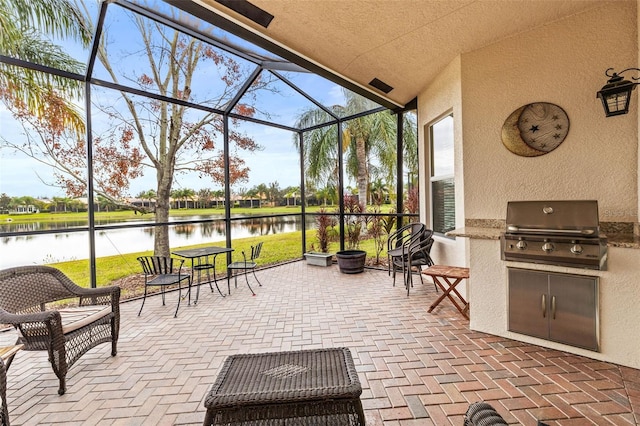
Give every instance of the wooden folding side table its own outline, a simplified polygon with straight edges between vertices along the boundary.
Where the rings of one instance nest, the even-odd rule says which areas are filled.
[[[434,265],[422,271],[423,274],[431,276],[437,286],[443,290],[443,294],[430,306],[428,312],[432,312],[435,307],[447,297],[462,315],[469,320],[469,304],[455,288],[463,279],[469,278],[469,269],[467,268],[442,265]],[[451,292],[455,293],[459,300],[459,302],[452,297]]]

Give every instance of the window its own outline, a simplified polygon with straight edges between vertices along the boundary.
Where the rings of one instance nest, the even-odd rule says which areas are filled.
[[[455,194],[454,171],[454,149],[453,116],[451,114],[436,122],[429,127],[429,133],[431,145],[431,178],[432,228],[436,234],[442,235],[455,228]]]

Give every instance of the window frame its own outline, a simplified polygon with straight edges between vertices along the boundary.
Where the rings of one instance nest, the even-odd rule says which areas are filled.
[[[429,178],[431,225],[435,235],[450,239],[456,238],[444,235],[455,228],[455,150],[455,138],[453,118],[453,112],[449,111],[428,124],[429,145],[430,155],[430,169]],[[434,132],[434,127],[448,119],[451,119],[451,133],[446,135],[451,139],[446,141],[449,146],[446,146],[447,153],[450,157],[450,164],[446,164],[446,173],[436,174],[436,167],[439,161],[436,157],[437,139],[437,132]],[[443,195],[441,201],[436,198],[440,192],[434,190],[434,184],[445,183],[448,187],[449,193]],[[444,204],[448,202],[452,203],[452,207],[448,208],[444,206],[441,207],[437,204]],[[441,219],[443,227],[437,226]],[[448,221],[450,224],[449,228],[446,226]],[[441,209],[442,213],[441,218],[439,213]]]

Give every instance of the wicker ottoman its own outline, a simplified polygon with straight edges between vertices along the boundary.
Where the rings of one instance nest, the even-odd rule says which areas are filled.
[[[222,369],[205,400],[206,414],[204,425],[248,425],[255,426],[316,425],[334,426],[345,425],[366,425],[360,398],[362,390],[349,349],[345,348],[324,349],[254,354],[242,354],[230,356],[225,360]]]

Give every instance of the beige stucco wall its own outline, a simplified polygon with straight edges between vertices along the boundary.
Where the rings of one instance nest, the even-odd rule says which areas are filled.
[[[600,7],[518,34],[475,51],[463,54],[420,94],[418,119],[420,132],[423,187],[428,187],[428,153],[424,127],[445,112],[454,111],[456,139],[456,190],[457,226],[463,227],[466,219],[505,219],[507,201],[531,199],[597,199],[602,221],[638,222],[638,144],[638,89],[634,93],[630,114],[606,119],[596,93],[606,82],[605,70],[610,67],[620,70],[638,65],[639,49],[637,1],[622,1]],[[610,249],[609,270],[596,272],[564,268],[569,272],[600,276],[601,353],[594,353],[507,332],[507,265],[528,267],[501,261],[498,241],[458,238],[453,242],[437,242],[434,249],[436,263],[469,266],[471,273],[468,296],[471,303],[471,328],[640,368],[640,324],[635,307],[640,304],[640,289],[636,273],[640,260],[640,249]],[[566,140],[555,150],[541,157],[519,157],[506,149],[501,142],[501,129],[505,119],[518,107],[533,102],[550,102],[561,106],[569,116],[571,127]],[[421,211],[428,211],[429,194],[425,194]]]
[[[456,227],[464,226],[464,176],[457,170],[462,170],[464,158],[463,145],[462,112],[461,107],[460,56],[447,66],[444,70],[419,97],[418,116],[419,157],[421,161],[419,165],[419,174],[421,178],[420,187],[423,195],[420,200],[421,222],[431,224],[430,209],[430,169],[428,132],[431,124],[446,115],[452,113],[454,118],[455,174],[456,196]],[[459,265],[465,265],[465,242],[435,236],[436,241],[430,254],[442,264]]]
[[[598,199],[601,221],[636,221],[638,201],[637,116],[638,101],[634,100],[630,114],[606,119],[596,93],[606,82],[604,71],[610,67],[620,70],[637,64],[636,2],[621,2],[585,12],[513,37],[482,49],[463,55],[461,68],[463,125],[465,198],[466,218],[483,219],[504,218],[507,201],[526,199]],[[570,131],[563,144],[550,153],[539,157],[520,157],[507,150],[501,142],[501,129],[505,119],[519,106],[538,101],[555,103],[566,111],[570,120]]]

